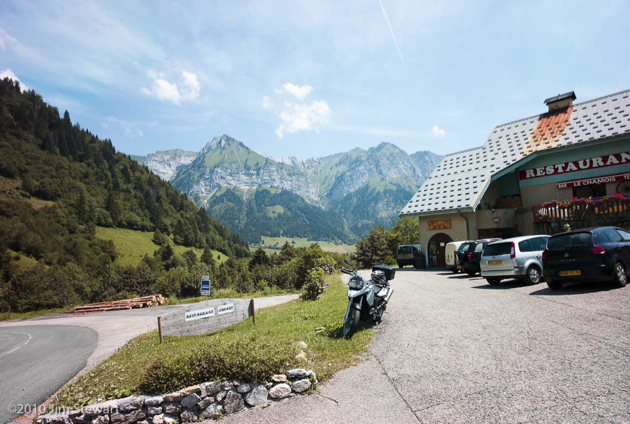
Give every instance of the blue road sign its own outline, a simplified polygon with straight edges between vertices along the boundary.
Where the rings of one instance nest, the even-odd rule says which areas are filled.
[[[210,283],[209,276],[202,276],[201,283],[201,295],[204,296],[209,296],[211,291],[210,287]]]

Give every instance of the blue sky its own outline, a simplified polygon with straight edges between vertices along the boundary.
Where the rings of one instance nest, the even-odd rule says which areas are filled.
[[[272,156],[320,157],[360,147],[366,149],[387,141],[410,153],[423,150],[446,154],[482,145],[497,125],[545,112],[544,99],[574,89],[579,102],[630,89],[630,1],[399,1],[395,0],[323,1],[105,1],[0,1],[0,75],[15,77],[62,112],[68,110],[73,121],[102,138],[110,138],[117,150],[134,155],[176,148],[198,151],[214,136],[227,134],[245,143],[248,147]]]

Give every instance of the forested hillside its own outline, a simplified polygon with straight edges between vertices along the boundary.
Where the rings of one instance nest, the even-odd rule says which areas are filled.
[[[0,82],[0,264],[2,268],[2,281],[8,282],[17,272],[14,259],[26,257],[39,262],[40,272],[70,267],[81,275],[82,287],[69,287],[72,296],[88,300],[102,299],[109,293],[127,290],[123,285],[111,284],[99,293],[84,295],[78,292],[87,288],[86,282],[103,284],[104,275],[113,278],[111,268],[117,254],[114,245],[95,236],[96,226],[115,227],[157,233],[157,246],[172,243],[216,250],[232,257],[249,256],[249,250],[244,242],[171,186],[127,156],[116,151],[109,140],[102,140],[71,121],[67,111],[61,118],[57,109],[46,104],[40,95],[32,91],[21,92],[18,84],[6,78]],[[165,252],[162,256],[147,258],[145,266],[153,271],[160,268],[160,260],[170,256]],[[0,304],[16,294],[16,288],[3,285],[0,289]],[[149,287],[129,291],[142,295]],[[51,287],[42,287],[44,298]]]

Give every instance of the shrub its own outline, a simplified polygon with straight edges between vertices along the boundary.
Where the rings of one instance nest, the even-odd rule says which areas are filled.
[[[324,270],[321,268],[315,268],[310,270],[304,283],[303,291],[300,297],[303,300],[312,301],[317,300],[318,296],[323,292],[324,276]]]
[[[203,382],[224,379],[240,379],[246,381],[260,382],[269,380],[273,375],[286,369],[288,365],[297,352],[291,347],[279,344],[261,344],[253,340],[241,340],[225,343],[210,343],[204,340],[193,350],[189,354],[176,357],[162,357],[156,360],[148,369],[140,389],[146,393],[164,393]]]

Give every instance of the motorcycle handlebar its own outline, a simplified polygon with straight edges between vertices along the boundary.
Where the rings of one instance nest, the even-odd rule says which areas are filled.
[[[344,273],[350,275],[352,275],[353,271],[342,267],[341,270]]]

